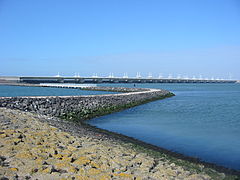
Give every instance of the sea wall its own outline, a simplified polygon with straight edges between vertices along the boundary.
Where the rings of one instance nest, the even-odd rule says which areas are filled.
[[[141,104],[154,100],[169,97],[175,95],[166,90],[154,89],[120,88],[109,88],[113,91],[121,91],[121,93],[124,89],[128,93],[114,94],[98,95],[76,96],[48,96],[26,97],[0,97],[0,107],[4,107],[12,109],[17,109],[25,111],[34,112],[45,115],[60,117],[67,119],[78,120],[83,120],[92,118],[98,116],[104,115]],[[88,88],[88,90],[98,90],[97,88],[91,87],[93,88]],[[106,86],[105,91],[110,89]],[[102,86],[99,90],[104,90]],[[136,90],[138,92],[132,92]]]

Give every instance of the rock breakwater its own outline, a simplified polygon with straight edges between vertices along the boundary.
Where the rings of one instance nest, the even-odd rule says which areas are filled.
[[[147,102],[154,100],[169,97],[174,95],[168,91],[157,89],[148,89],[126,88],[122,88],[114,87],[116,88],[102,87],[97,88],[95,87],[91,87],[89,88],[83,88],[89,90],[94,90],[119,91],[127,93],[115,94],[98,95],[78,96],[63,96],[29,97],[0,97],[0,107],[4,107],[12,109],[17,109],[25,111],[35,112],[40,114],[59,117],[62,117],[66,119],[83,120],[121,110]]]

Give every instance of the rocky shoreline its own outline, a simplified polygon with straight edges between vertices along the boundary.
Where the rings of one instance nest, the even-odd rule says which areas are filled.
[[[174,96],[174,94],[168,91],[159,89],[152,89],[130,88],[126,88],[116,87],[112,88],[106,87],[100,87],[94,88],[87,88],[87,90],[104,90],[109,91],[109,89],[116,91],[125,91],[125,93],[113,94],[94,95],[74,96],[36,96],[14,97],[0,97],[0,107],[4,107],[12,109],[18,109],[24,111],[35,112],[39,114],[47,115],[69,119],[83,120],[95,117],[96,116],[107,114],[121,110],[138,105],[158,99],[161,99],[169,97]]]
[[[0,123],[1,127],[0,134],[0,158],[1,164],[0,176],[11,179],[46,179],[58,179],[62,178],[69,179],[193,179],[200,179],[205,180],[212,178],[204,172],[195,172],[191,170],[187,170],[184,166],[179,166],[173,163],[163,156],[159,158],[154,158],[146,153],[141,153],[132,148],[125,142],[116,141],[107,135],[92,131],[87,128],[78,125],[72,122],[65,122],[60,119],[22,111],[0,108]],[[222,173],[216,173],[219,179],[224,179],[225,175]]]

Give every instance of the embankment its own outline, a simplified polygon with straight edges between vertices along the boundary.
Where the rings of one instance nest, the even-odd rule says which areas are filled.
[[[51,118],[33,113],[16,110],[12,110],[4,108],[0,108],[0,179],[40,179],[42,180],[49,179],[102,180],[151,180],[166,179],[209,180],[212,178],[203,171],[198,171],[184,168],[173,163],[163,156],[158,158],[154,158],[145,153],[139,152],[133,148],[129,143],[123,143],[104,134],[96,132],[82,126],[74,126],[77,123],[62,121],[57,118]],[[216,179],[223,179],[224,176],[219,174]]]
[[[98,95],[76,96],[48,96],[26,97],[0,97],[0,107],[4,107],[12,109],[18,109],[24,111],[35,112],[39,114],[60,117],[67,119],[78,120],[80,121],[107,114],[118,111],[141,104],[154,100],[170,97],[174,95],[170,92],[165,90],[155,89],[148,89],[126,88],[122,88],[114,87],[116,88],[102,87],[88,87],[90,88],[83,88],[87,90],[116,91],[121,92],[125,92],[127,93],[116,94]]]

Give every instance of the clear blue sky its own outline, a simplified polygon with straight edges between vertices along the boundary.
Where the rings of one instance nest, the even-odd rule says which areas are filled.
[[[135,76],[138,71],[144,76],[151,72],[155,77],[160,73],[164,76],[171,74],[175,76],[179,75],[197,76],[202,75],[208,77],[215,77],[226,78],[231,74],[233,78],[240,79],[240,0],[234,0],[133,0],[42,0],[38,1],[30,0],[0,0],[0,75],[55,75],[59,72],[66,76],[79,72],[83,76],[89,76],[95,73],[105,76],[112,72],[117,76],[122,76],[125,71],[130,76]]]

